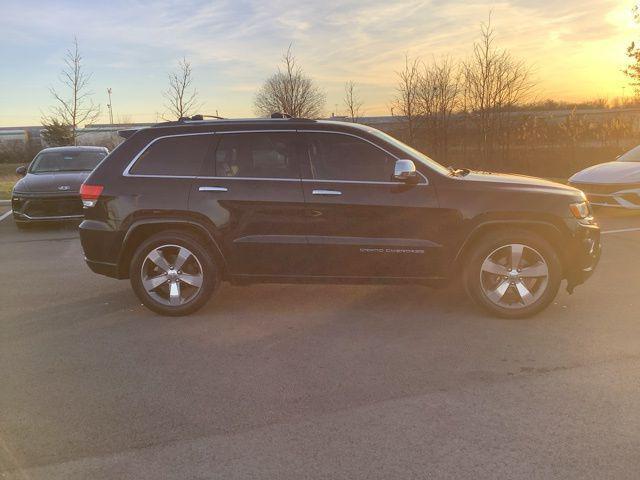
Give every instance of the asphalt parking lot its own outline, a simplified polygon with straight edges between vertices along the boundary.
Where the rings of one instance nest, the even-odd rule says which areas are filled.
[[[400,286],[223,286],[212,302],[197,314],[187,318],[160,318],[140,306],[127,283],[93,275],[85,265],[74,226],[17,231],[10,217],[0,222],[0,478],[32,479],[299,478],[389,479],[394,478],[637,478],[640,466],[640,217],[602,218],[604,252],[598,272],[571,296],[562,290],[552,307],[534,319],[509,321],[490,318],[474,308],[459,291]]]

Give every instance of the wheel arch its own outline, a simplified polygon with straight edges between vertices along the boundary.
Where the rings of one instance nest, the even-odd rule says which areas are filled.
[[[134,221],[127,231],[123,240],[123,245],[118,260],[118,269],[120,278],[129,278],[129,268],[134,253],[140,244],[152,235],[165,231],[177,231],[190,233],[202,241],[214,257],[221,267],[223,277],[226,274],[227,268],[225,257],[212,232],[204,225],[194,220],[190,220],[175,218],[148,218]]]
[[[454,258],[454,272],[459,273],[463,267],[465,258],[472,251],[475,244],[488,233],[513,228],[530,231],[542,237],[549,242],[557,253],[562,267],[564,277],[567,271],[567,254],[563,240],[564,236],[559,227],[547,221],[525,220],[490,220],[476,225],[459,247]]]

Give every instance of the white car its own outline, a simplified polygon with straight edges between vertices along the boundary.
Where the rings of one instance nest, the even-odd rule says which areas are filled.
[[[632,209],[640,209],[640,145],[620,156],[614,161],[596,165],[587,168],[573,175],[569,180],[569,184],[585,192],[592,205]]]

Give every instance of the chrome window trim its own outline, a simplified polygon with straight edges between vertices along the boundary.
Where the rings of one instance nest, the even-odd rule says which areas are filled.
[[[198,176],[194,178],[205,180],[234,180],[257,181],[282,181],[297,182],[301,182],[301,178],[294,178],[260,177],[235,177],[221,176]]]
[[[382,147],[381,147],[373,142],[358,135],[353,134],[344,132],[331,131],[327,130],[309,130],[305,129],[300,132],[309,133],[323,133],[336,134],[354,137],[364,141],[383,151],[392,157],[396,160],[401,159],[395,155]]]
[[[243,130],[235,131],[213,132],[196,132],[190,133],[165,135],[157,137],[150,141],[131,161],[125,168],[122,174],[125,177],[160,178],[176,178],[180,179],[199,178],[217,178],[215,177],[183,176],[179,175],[142,174],[132,174],[130,171],[140,157],[155,143],[163,139],[177,137],[203,135],[216,135],[234,133],[251,133],[274,132],[291,132],[296,133],[297,129],[262,129],[258,130]],[[225,179],[229,177],[221,177]]]
[[[357,184],[380,185],[392,185],[396,186],[403,185],[422,186],[426,186],[429,184],[427,183],[408,184],[403,182],[397,181],[374,181],[352,180],[336,180],[314,179],[302,179],[302,182],[311,183],[319,183],[342,184]]]
[[[127,177],[142,178],[154,178],[177,179],[194,179],[200,177],[194,176],[189,176],[171,175],[149,174],[135,174],[123,173],[123,176]]]
[[[272,132],[281,133],[299,133],[295,128],[290,128],[288,129],[269,129],[247,130],[240,130],[218,131],[214,133],[217,135],[231,134],[252,133],[274,133]]]
[[[165,135],[157,137],[152,140],[139,152],[134,157],[124,170],[122,176],[129,177],[138,177],[161,178],[195,178],[195,176],[166,175],[154,174],[131,174],[130,171],[138,160],[152,145],[161,140],[169,138],[191,136],[214,135],[216,132],[192,132],[194,133],[177,134]]]
[[[236,180],[281,181],[334,183],[372,184],[375,185],[401,185],[404,183],[391,181],[387,182],[377,181],[351,180],[334,180],[302,178],[293,179],[289,178],[236,177],[204,176],[193,176],[150,174],[133,174],[129,172],[140,157],[155,143],[163,139],[177,137],[203,135],[214,135],[275,132],[276,133],[322,133],[343,135],[353,137],[368,143],[389,155],[396,160],[400,158],[382,147],[367,139],[355,134],[330,130],[292,129],[261,129],[257,130],[238,130],[207,132],[199,132],[165,135],[157,137],[150,141],[129,163],[125,168],[122,174],[123,177],[147,178],[188,179],[206,179],[223,180],[227,179]],[[417,171],[424,181],[413,185],[414,186],[429,186],[429,181],[421,172]]]

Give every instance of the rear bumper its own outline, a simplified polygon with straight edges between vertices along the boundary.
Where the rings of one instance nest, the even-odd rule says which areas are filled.
[[[600,229],[598,225],[588,225],[580,224],[574,231],[569,248],[566,265],[567,291],[572,293],[575,287],[585,282],[594,272],[599,262],[601,254]]]
[[[118,272],[118,268],[117,264],[110,263],[104,262],[100,262],[91,260],[85,257],[85,261],[89,267],[93,272],[113,278],[120,278]]]
[[[117,230],[113,230],[109,224],[97,221],[85,219],[79,226],[79,232],[81,243],[84,253],[86,262],[90,269],[96,273],[119,279],[126,278],[120,270],[119,265],[119,260],[123,242],[123,233]]]

